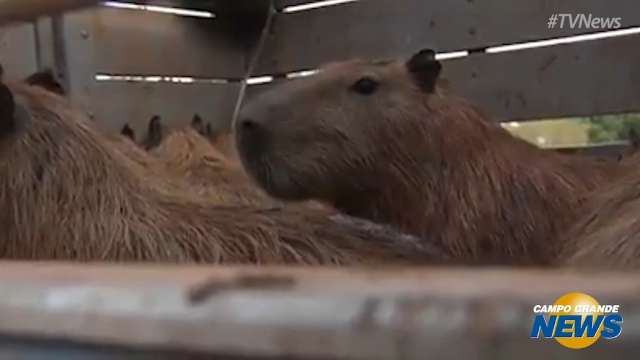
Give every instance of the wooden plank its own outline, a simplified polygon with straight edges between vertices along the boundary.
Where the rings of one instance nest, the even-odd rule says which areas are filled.
[[[36,49],[34,27],[30,24],[21,24],[8,27],[0,28],[0,63],[3,66],[6,78],[11,79],[22,79],[37,71],[37,67]]]
[[[41,16],[48,15],[52,15],[88,6],[97,4],[100,0],[0,0],[0,26],[10,22],[23,21],[29,21],[34,20]]]
[[[501,0],[491,1],[458,0],[450,1],[395,0],[363,0],[313,10],[279,15],[274,24],[269,41],[256,74],[284,73],[290,71],[314,68],[323,63],[355,57],[384,58],[409,54],[419,49],[428,47],[443,51],[459,50],[569,35],[595,31],[588,29],[548,29],[548,19],[553,13],[590,14],[600,17],[622,17],[622,25],[626,27],[640,24],[639,4],[634,0],[622,0],[611,2],[596,0],[568,0],[522,1]],[[281,5],[296,4],[300,1],[281,1]]]
[[[217,78],[242,77],[244,73],[245,60],[244,51],[224,30],[216,19],[177,16],[143,11],[117,9],[102,7],[65,16],[65,39],[69,63],[74,62],[77,66],[68,66],[74,71],[84,66],[94,73],[150,75],[172,75]]]
[[[484,54],[446,61],[444,65],[444,77],[450,81],[452,89],[485,108],[500,121],[537,119],[640,111],[640,62],[640,34],[614,38],[498,54]]]
[[[464,58],[443,61],[443,78],[447,80],[452,91],[467,98],[478,105],[497,121],[520,121],[600,114],[635,112],[640,111],[640,49],[640,34],[621,37],[498,54],[477,54]],[[289,80],[277,80],[273,83],[251,86],[248,93],[248,101],[260,93]]]
[[[135,1],[139,4],[170,7],[183,9],[202,10],[210,11],[215,13],[246,12],[258,8],[261,12],[264,6],[258,3],[271,0],[235,0],[231,1],[225,0],[145,0]],[[116,0],[120,2],[129,2],[125,0]]]
[[[211,355],[190,353],[183,351],[157,351],[125,347],[121,347],[87,344],[80,344],[68,341],[41,339],[27,339],[15,337],[0,336],[0,359],[29,360],[120,360],[124,359],[131,360],[225,360],[249,360],[237,358],[224,357],[212,359]]]
[[[194,114],[199,114],[204,121],[212,124],[213,129],[229,128],[230,123],[239,89],[239,84],[199,84],[111,82],[97,82],[90,87],[86,96],[83,108],[91,114],[101,126],[110,131],[118,131],[128,122],[139,138],[146,133],[149,120],[155,115],[161,116],[164,124],[171,127],[189,126]]]
[[[316,1],[310,0],[275,0],[274,2],[277,8],[279,9],[283,9],[288,6],[300,5],[303,4],[315,2]]]
[[[291,357],[299,359],[424,359],[425,353],[436,359],[464,358],[500,360],[518,358],[529,360],[542,358],[589,359],[608,358],[613,351],[617,358],[634,358],[640,350],[640,330],[633,322],[640,314],[640,281],[637,273],[580,272],[567,270],[462,269],[328,269],[120,266],[37,263],[3,263],[0,275],[0,333],[19,339],[52,339],[80,344],[141,348],[161,354],[166,351],[187,350],[214,355],[277,357]],[[613,341],[601,340],[587,351],[568,351],[553,340],[531,340],[528,336],[533,317],[533,304],[551,304],[561,295],[574,291],[586,292],[604,304],[620,304],[625,320],[622,335]]]

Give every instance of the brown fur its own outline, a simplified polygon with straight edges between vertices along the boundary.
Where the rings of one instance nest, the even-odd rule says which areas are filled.
[[[165,163],[166,169],[175,175],[183,178],[191,185],[193,190],[219,204],[252,204],[275,205],[279,202],[267,196],[261,189],[256,186],[246,174],[239,163],[228,159],[192,128],[186,128],[172,131],[152,153]]]
[[[604,187],[591,198],[580,211],[584,213],[564,237],[564,250],[558,258],[558,264],[583,267],[597,267],[627,269],[640,269],[640,175],[635,172],[609,186]],[[640,165],[640,160],[636,155],[633,159],[636,165]]]
[[[215,206],[186,191],[170,193],[158,191],[155,183],[163,180],[140,175],[142,167],[119,150],[114,150],[113,142],[104,138],[81,113],[74,111],[64,99],[39,89],[16,85],[11,88],[19,106],[14,117],[18,125],[15,131],[4,133],[0,143],[0,206],[5,210],[0,213],[0,224],[3,232],[0,244],[0,258],[6,259],[108,261],[144,261],[281,264],[350,264],[422,261],[429,258],[404,237],[391,236],[354,223],[337,221],[324,211],[268,208]],[[0,122],[11,120],[4,117]]]
[[[350,61],[325,67],[317,76],[288,82],[259,97],[243,110],[236,129],[240,153],[247,170],[271,195],[290,200],[318,199],[327,202],[348,214],[395,226],[401,230],[432,239],[447,249],[455,258],[470,262],[545,264],[551,262],[558,250],[557,236],[575,220],[581,199],[591,190],[625,170],[619,165],[545,151],[514,137],[465,101],[439,88],[432,88],[437,62],[413,64],[413,71],[405,61],[381,62]],[[363,79],[375,79],[379,84],[376,92],[367,96],[355,91]]]
[[[225,158],[234,163],[238,164],[242,167],[240,159],[237,150],[234,135],[231,130],[226,129],[215,131],[211,130],[210,124],[207,124],[207,129],[205,132],[205,137],[212,145],[216,150],[222,154]]]

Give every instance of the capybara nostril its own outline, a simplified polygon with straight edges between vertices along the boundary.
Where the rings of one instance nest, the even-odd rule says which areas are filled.
[[[255,131],[259,130],[259,126],[256,121],[255,121],[250,118],[244,118],[239,121],[239,127],[238,127],[240,131]]]
[[[237,125],[237,137],[239,149],[242,156],[247,160],[251,160],[261,156],[261,155],[265,150],[266,146],[266,132],[263,126],[250,118],[241,118]]]

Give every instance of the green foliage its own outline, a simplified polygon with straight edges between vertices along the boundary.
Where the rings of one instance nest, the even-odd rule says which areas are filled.
[[[614,142],[628,139],[628,135],[631,129],[635,129],[636,132],[640,133],[640,114],[635,113],[633,114],[601,115],[588,117],[583,120],[590,127],[587,131],[590,143]]]

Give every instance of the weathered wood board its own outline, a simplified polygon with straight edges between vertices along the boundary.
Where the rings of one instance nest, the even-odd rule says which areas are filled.
[[[444,77],[449,79],[454,90],[490,111],[499,120],[521,120],[640,111],[640,62],[640,35],[628,36],[520,51],[496,54],[481,54],[445,62]]]
[[[194,115],[198,114],[206,122],[211,123],[213,129],[227,128],[230,123],[239,89],[239,84],[189,84],[155,83],[109,82],[97,82],[92,85],[86,98],[89,102],[85,107],[106,130],[119,131],[127,122],[134,129],[138,138],[146,134],[148,122],[155,115],[159,115],[162,119],[164,124],[171,127],[177,127],[189,125]]]
[[[52,15],[97,4],[100,0],[0,0],[0,26],[9,23],[21,21],[33,21],[41,16]]]
[[[599,114],[634,112],[640,112],[640,34],[526,50],[494,54],[481,53],[462,58],[443,61],[444,70],[442,76],[448,83],[453,92],[471,100],[498,121],[530,120]],[[278,80],[274,83],[251,86],[248,99],[263,91],[267,90],[286,80]]]
[[[492,1],[463,0],[441,1],[407,0],[361,0],[307,11],[281,14],[277,17],[264,53],[256,74],[282,73],[302,69],[314,68],[323,63],[355,57],[374,58],[386,58],[411,53],[421,48],[430,47],[440,51],[450,51],[481,48],[489,46],[550,38],[597,31],[602,29],[575,28],[571,29],[566,23],[562,30],[558,24],[554,29],[549,29],[548,22],[551,15],[560,13],[579,14],[591,14],[597,17],[620,17],[622,27],[640,26],[640,16],[637,1],[633,0],[604,1],[600,0]],[[310,2],[295,0],[276,0],[280,7]]]
[[[245,65],[244,49],[237,47],[230,36],[219,29],[219,23],[216,19],[189,17],[142,11],[100,7],[76,13],[65,16],[65,44],[68,58],[82,59],[83,65],[95,73],[118,74],[190,76],[204,78],[235,78],[243,76]]]
[[[38,67],[36,55],[35,33],[33,25],[29,24],[20,24],[0,28],[0,64],[3,66],[6,79],[21,79],[37,71]]]
[[[614,354],[617,359],[635,359],[640,348],[640,331],[636,324],[640,314],[640,281],[636,273],[579,272],[570,270],[458,269],[435,268],[413,269],[348,269],[236,268],[72,265],[39,263],[3,264],[0,277],[0,334],[16,339],[57,340],[57,351],[63,345],[106,351],[104,345],[124,349],[145,349],[158,355],[191,351],[227,359],[231,356],[243,356],[248,359],[267,358],[310,359],[423,360],[426,354],[435,359],[538,359],[542,358],[587,359],[609,358]],[[586,292],[603,304],[619,304],[625,320],[621,337],[608,341],[603,339],[587,350],[577,351],[564,348],[552,339],[533,340],[529,338],[535,304],[552,304],[559,296],[574,291]],[[64,352],[48,352],[61,356]]]

